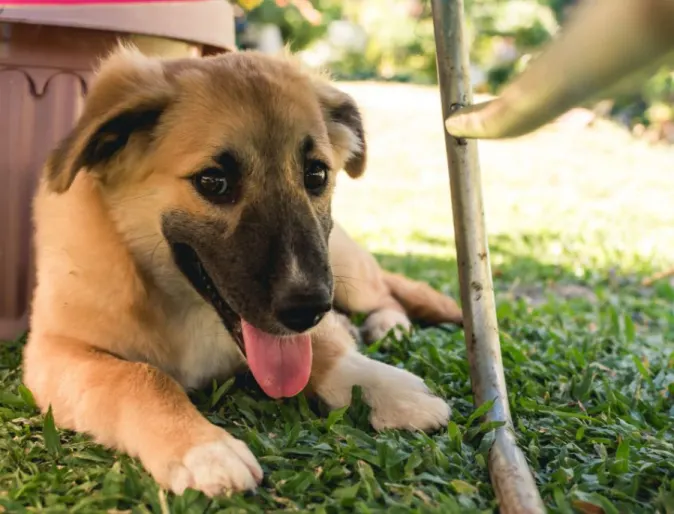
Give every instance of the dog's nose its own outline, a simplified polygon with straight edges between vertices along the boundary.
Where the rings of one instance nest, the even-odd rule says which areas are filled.
[[[319,293],[295,293],[285,297],[278,302],[275,310],[277,318],[285,327],[295,332],[303,332],[317,325],[325,315],[332,308],[331,299],[328,295]]]

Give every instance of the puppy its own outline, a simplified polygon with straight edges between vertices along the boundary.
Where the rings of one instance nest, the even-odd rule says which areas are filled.
[[[37,285],[34,293],[30,336],[24,354],[24,379],[43,411],[51,407],[58,426],[89,434],[98,442],[137,457],[160,484],[179,494],[189,486],[210,495],[256,488],[264,472],[245,444],[204,419],[184,392],[231,376],[247,365],[263,391],[273,398],[291,397],[306,389],[334,409],[349,405],[353,385],[362,386],[374,428],[435,429],[447,423],[450,411],[446,402],[431,394],[418,376],[360,355],[348,329],[332,308],[369,314],[370,329],[378,337],[395,326],[410,327],[408,315],[432,322],[461,322],[457,304],[427,286],[380,270],[374,258],[353,242],[331,219],[330,200],[338,169],[356,178],[365,170],[366,146],[360,114],[353,100],[321,78],[303,71],[289,59],[235,52],[214,57],[161,61],[122,46],[102,63],[76,128],[49,157],[34,203]]]

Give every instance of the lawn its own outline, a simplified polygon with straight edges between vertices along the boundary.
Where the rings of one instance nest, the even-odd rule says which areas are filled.
[[[506,376],[518,437],[551,513],[674,513],[674,284],[665,279],[646,288],[641,279],[674,264],[674,149],[647,147],[607,122],[588,129],[550,128],[520,140],[479,144]],[[489,447],[489,431],[474,414],[462,333],[447,326],[416,331],[402,342],[386,339],[365,350],[379,359],[404,366],[417,373],[453,404],[453,417],[448,429],[432,435],[391,431],[376,435],[367,424],[367,409],[358,401],[348,411],[329,414],[302,396],[285,402],[267,401],[245,376],[193,396],[209,418],[249,444],[267,472],[263,485],[255,494],[210,500],[195,493],[176,498],[159,490],[134,460],[109,452],[78,435],[57,431],[36,412],[20,382],[20,341],[0,347],[0,511],[12,512],[133,513],[269,512],[283,509],[318,512],[494,512],[496,505],[485,464]],[[454,296],[459,296],[438,93],[433,88],[351,83],[342,86],[361,102],[370,139],[370,168],[360,181],[340,177],[334,215],[388,267],[425,280]]]

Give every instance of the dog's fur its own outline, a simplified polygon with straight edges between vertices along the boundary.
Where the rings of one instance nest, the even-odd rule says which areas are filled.
[[[262,470],[246,445],[207,421],[190,402],[185,391],[230,376],[246,365],[231,325],[195,288],[177,264],[180,244],[194,249],[221,297],[237,315],[266,331],[281,336],[290,333],[274,314],[292,291],[309,290],[344,311],[366,313],[368,339],[379,338],[397,325],[410,328],[410,317],[429,322],[461,322],[457,304],[425,285],[381,270],[374,259],[330,219],[330,199],[337,170],[344,169],[354,178],[364,173],[366,148],[361,116],[353,100],[322,78],[304,71],[290,59],[245,52],[206,58],[162,61],[122,46],[103,62],[75,130],[49,157],[34,205],[37,284],[33,301],[31,331],[24,355],[24,379],[44,412],[51,406],[57,425],[92,435],[96,441],[138,457],[159,483],[179,493],[189,486],[212,496],[226,491],[252,489],[262,480]],[[430,393],[421,379],[408,372],[370,359],[358,353],[345,319],[331,310],[311,331],[313,358],[308,390],[334,409],[349,404],[353,385],[362,386],[374,429],[391,427],[428,430],[445,425],[451,413],[446,402]],[[230,173],[233,192],[217,205],[198,194],[190,178],[200,170],[213,168]],[[308,194],[302,177],[307,162],[323,161],[329,170],[327,186],[317,194]]]

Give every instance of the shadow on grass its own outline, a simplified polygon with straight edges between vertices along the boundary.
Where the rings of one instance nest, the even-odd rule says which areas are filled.
[[[580,272],[569,262],[547,262],[541,259],[543,253],[541,249],[544,243],[548,243],[552,239],[548,236],[535,235],[516,240],[507,236],[491,236],[489,243],[490,257],[494,288],[497,292],[511,289],[514,284],[534,285],[555,282],[572,284],[591,283],[597,285],[602,282],[608,283],[615,274],[614,270],[618,265],[605,265],[601,268],[583,268]],[[448,254],[452,257],[444,257],[428,254],[410,253],[405,255],[380,252],[374,254],[384,268],[406,274],[419,280],[423,280],[447,293],[448,288],[458,297],[458,269],[453,241],[417,236],[414,240],[437,249],[438,254]]]

